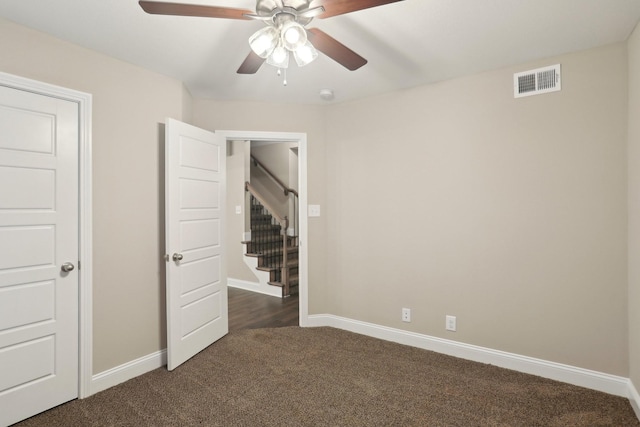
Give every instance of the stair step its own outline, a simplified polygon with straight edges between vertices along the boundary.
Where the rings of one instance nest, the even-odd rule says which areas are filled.
[[[268,284],[274,286],[280,287],[284,287],[284,285],[282,282],[278,281],[269,281]],[[296,281],[297,282],[290,281],[290,288],[297,287],[298,287],[298,282]]]
[[[263,220],[270,220],[275,217],[267,211],[251,211],[250,216],[251,220],[258,220],[256,219]]]
[[[283,243],[283,236],[280,234],[274,235],[276,234],[269,234],[266,236],[253,236],[255,239],[251,240],[242,241],[241,244],[257,244],[278,243],[276,242]],[[293,241],[297,239],[297,236],[288,236],[288,241],[293,245]]]
[[[278,224],[264,223],[266,224],[252,224],[250,228],[252,232],[257,232],[261,231],[261,232],[281,230],[282,227]]]
[[[272,267],[266,266],[259,266],[255,268],[262,271],[276,271],[281,269],[281,267],[275,267],[277,266]],[[298,268],[298,259],[294,259],[296,260],[288,260],[287,267],[291,269],[292,268]]]
[[[280,247],[272,248],[253,253],[254,252],[245,254],[251,257],[259,257],[261,256],[266,257],[270,257],[281,256],[283,253],[283,249],[281,245]],[[288,254],[298,254],[298,247],[289,247],[287,251]]]
[[[272,245],[268,245],[264,246],[251,244],[247,246],[246,255],[252,257],[259,257],[261,256],[266,258],[283,257],[283,245],[276,246]],[[296,258],[299,252],[297,247],[289,247],[287,253],[289,258]]]
[[[287,297],[292,295],[296,295],[299,293],[298,290],[298,284],[294,285],[290,284],[289,289],[289,293],[288,295],[283,295],[283,297]],[[284,286],[285,285],[280,282],[268,282],[268,284],[274,286],[282,288],[284,294]]]

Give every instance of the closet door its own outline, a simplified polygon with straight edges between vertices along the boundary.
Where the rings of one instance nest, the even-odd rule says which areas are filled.
[[[78,397],[78,308],[79,196],[78,189],[79,107],[77,103],[23,90],[0,86],[0,425],[8,425]]]

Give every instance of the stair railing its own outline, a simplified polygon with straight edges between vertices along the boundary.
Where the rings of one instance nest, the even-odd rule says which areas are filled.
[[[285,196],[294,195],[293,204],[293,218],[294,234],[298,236],[298,226],[296,218],[297,206],[299,194],[296,190],[287,186],[265,165],[257,159],[254,155],[250,155],[251,160],[253,161],[255,166],[260,168],[280,187],[283,191]]]
[[[282,263],[280,266],[281,272],[281,282],[283,285],[283,295],[287,297],[290,293],[290,287],[288,263],[289,238],[287,232],[289,221],[287,216],[282,217],[277,214],[275,210],[266,200],[249,182],[245,182],[245,191],[248,191],[253,198],[270,214],[281,227],[280,233],[281,233],[283,240]]]

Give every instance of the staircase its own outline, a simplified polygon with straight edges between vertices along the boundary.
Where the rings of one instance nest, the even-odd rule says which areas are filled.
[[[269,207],[247,182],[246,187],[251,194],[250,199],[250,218],[251,240],[242,242],[247,248],[245,256],[257,258],[257,269],[269,272],[269,285],[276,286],[282,288],[282,298],[298,293],[299,276],[298,263],[298,236],[287,236],[288,221],[286,217],[280,218],[270,212]]]

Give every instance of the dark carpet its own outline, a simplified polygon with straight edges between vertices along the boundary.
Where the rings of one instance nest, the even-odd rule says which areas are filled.
[[[85,399],[73,401],[22,422],[20,426],[368,426],[640,426],[627,399],[538,377],[380,340],[332,328],[284,328],[244,330],[230,334],[172,372],[161,368]]]

